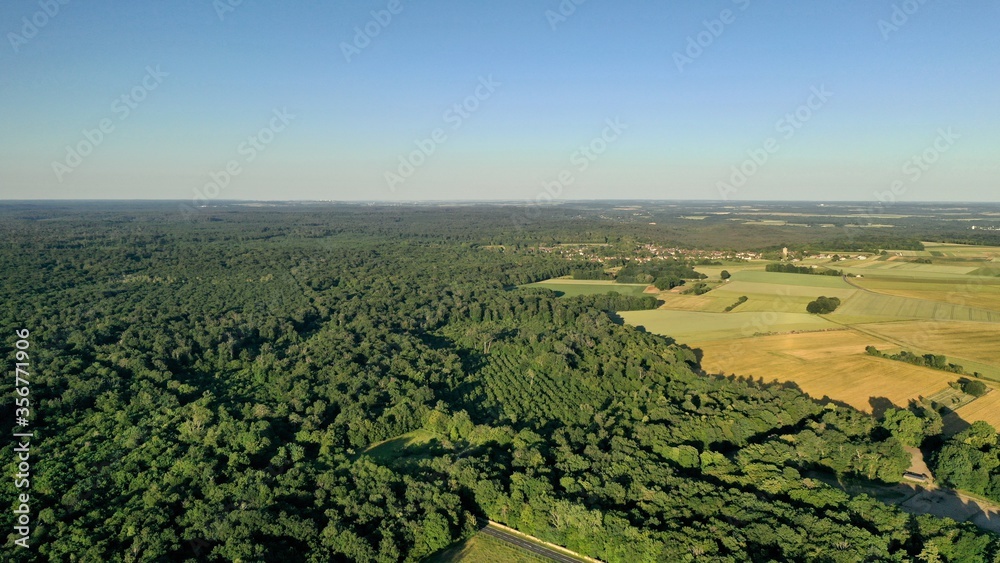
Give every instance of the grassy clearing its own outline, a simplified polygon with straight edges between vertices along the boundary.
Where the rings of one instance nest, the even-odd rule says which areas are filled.
[[[626,295],[643,295],[648,285],[644,284],[621,284],[606,280],[575,280],[568,278],[556,278],[526,285],[521,287],[538,287],[553,290],[563,296],[572,297],[582,295],[605,294],[609,292],[614,292]]]
[[[480,533],[461,543],[426,559],[427,563],[535,563],[548,560],[486,535]]]
[[[868,412],[872,410],[870,399],[878,397],[888,398],[896,406],[905,406],[912,399],[931,395],[947,388],[949,382],[957,379],[954,374],[867,355],[864,348],[868,345],[883,345],[868,335],[849,330],[779,335],[723,341],[703,341],[689,344],[704,351],[703,367],[710,372],[734,373],[762,378],[766,381],[793,381],[813,397],[829,397]]]
[[[865,292],[859,292],[844,303],[833,315],[866,316],[874,316],[892,319],[922,319],[942,321],[949,320],[957,321],[1000,322],[1000,312],[954,304]]]
[[[759,334],[838,329],[839,326],[819,316],[802,313],[778,313],[774,312],[758,313],[747,312],[711,313],[657,309],[644,311],[631,311],[619,313],[626,322],[634,326],[642,326],[649,332],[671,337],[682,342],[719,340],[753,336]]]
[[[421,455],[438,441],[439,437],[434,433],[421,429],[419,429],[373,445],[366,449],[363,454],[369,456],[377,463],[385,465],[406,457]]]

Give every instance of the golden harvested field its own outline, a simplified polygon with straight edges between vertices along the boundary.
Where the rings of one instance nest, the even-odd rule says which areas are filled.
[[[985,323],[959,322],[915,322],[909,321],[860,325],[858,328],[885,336],[911,347],[930,350],[953,357],[961,357],[989,363],[1000,363],[1000,325]]]
[[[697,311],[721,313],[728,306],[735,302],[737,296],[731,299],[727,297],[721,298],[715,295],[715,291],[698,296],[692,295],[684,295],[674,292],[659,292],[656,297],[664,302],[661,308],[685,311]]]
[[[865,274],[861,278],[764,272],[757,268],[731,268],[732,279],[702,296],[684,296],[671,291],[658,294],[665,304],[658,310],[622,312],[625,321],[702,350],[705,371],[754,376],[769,381],[791,381],[816,398],[828,397],[871,412],[871,398],[885,398],[900,407],[912,400],[941,393],[962,375],[867,355],[865,346],[874,345],[887,354],[905,350],[918,354],[942,354],[969,372],[979,372],[997,390],[958,409],[948,428],[960,428],[965,421],[986,420],[1000,426],[1000,279],[986,274],[1000,268],[1000,248],[930,245],[927,252],[910,254],[932,257],[933,264],[917,264],[896,256],[843,261],[828,266]],[[831,315],[805,315],[805,304],[820,295],[839,297],[843,304]],[[749,299],[730,313],[718,312],[744,295]],[[805,265],[822,261],[806,260]]]
[[[996,428],[1000,428],[1000,390],[994,389],[986,395],[957,410],[956,413],[960,419],[968,423],[982,420],[990,424]],[[957,421],[949,420],[955,415],[949,415],[945,420],[946,424],[954,428]]]
[[[861,410],[871,412],[870,398],[885,397],[898,406],[905,406],[909,400],[931,395],[944,389],[956,378],[954,374],[867,355],[864,348],[868,345],[890,348],[891,344],[880,342],[867,335],[850,330],[806,333],[777,335],[724,341],[711,341],[688,344],[694,348],[701,348],[704,353],[703,366],[707,372],[759,376],[766,380],[793,381],[813,397],[820,398],[825,396],[848,403]]]

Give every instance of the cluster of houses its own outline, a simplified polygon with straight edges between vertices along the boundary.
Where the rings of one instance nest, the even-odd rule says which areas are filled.
[[[653,244],[645,244],[639,246],[639,250],[647,252],[651,254],[655,257],[664,257],[698,259],[723,260],[750,260],[761,259],[761,253],[753,252],[739,252],[712,250],[691,249],[671,247],[663,247]]]

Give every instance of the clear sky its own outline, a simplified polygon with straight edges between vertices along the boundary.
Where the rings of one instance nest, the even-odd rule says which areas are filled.
[[[801,199],[997,201],[1000,197],[1000,2],[981,0],[721,0],[699,1],[567,0],[484,1],[468,0],[376,1],[150,0],[11,0],[0,3],[0,199],[72,198],[390,200],[479,199]]]

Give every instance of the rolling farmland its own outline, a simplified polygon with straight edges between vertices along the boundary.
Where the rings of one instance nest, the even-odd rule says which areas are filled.
[[[923,319],[939,321],[970,321],[994,323],[1000,322],[1000,311],[995,311],[963,305],[866,292],[859,292],[843,304],[833,315],[877,316],[892,320],[905,319]]]
[[[728,339],[781,332],[827,330],[841,327],[821,317],[804,313],[780,313],[776,312],[760,313],[710,313],[657,309],[653,310],[620,312],[620,314],[629,324],[643,326],[650,332],[671,336],[683,342]]]
[[[949,382],[955,379],[954,374],[867,355],[864,348],[873,342],[869,336],[848,330],[830,332],[775,335],[757,338],[695,342],[689,344],[704,351],[703,368],[710,373],[734,373],[772,380],[796,382],[806,393],[818,398],[826,396],[849,404],[861,410],[871,412],[870,398],[885,397],[897,405],[905,405],[911,400],[930,395],[947,388]]]
[[[1000,311],[1000,280],[988,280],[974,275],[964,279],[949,283],[936,280],[916,280],[865,278],[852,280],[857,286],[877,292],[902,297],[962,305],[972,305],[976,307]]]
[[[995,428],[1000,427],[1000,390],[995,389],[986,395],[961,408],[953,414],[945,417],[946,430],[949,426],[953,428],[962,426],[961,422],[969,423],[977,421],[984,421],[990,424]]]
[[[870,412],[872,398],[885,398],[902,407],[912,400],[949,391],[958,374],[866,355],[865,346],[873,345],[882,350],[908,350],[916,354],[941,354],[970,372],[980,372],[986,379],[1000,380],[1000,280],[976,274],[992,271],[992,263],[973,263],[1000,256],[999,248],[930,245],[927,252],[911,253],[915,256],[935,256],[933,264],[890,259],[846,260],[836,264],[818,261],[821,265],[865,274],[862,278],[767,272],[758,264],[731,271],[732,279],[700,297],[660,292],[661,309],[621,313],[625,321],[652,332],[667,335],[704,352],[702,366],[709,372],[744,374],[796,383],[813,396],[828,397]],[[984,420],[1000,424],[1000,393],[995,392],[960,407],[950,428],[960,428],[958,421]],[[805,304],[821,295],[840,298],[843,303],[834,313],[822,316],[805,314]],[[728,313],[720,312],[744,295],[748,300]]]

